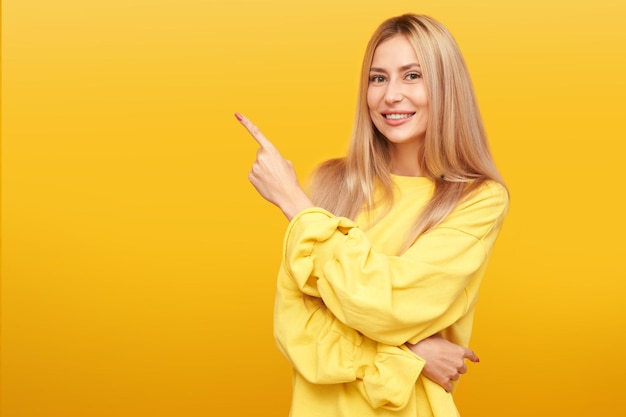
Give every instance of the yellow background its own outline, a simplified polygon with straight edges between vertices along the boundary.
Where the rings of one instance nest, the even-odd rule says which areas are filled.
[[[483,288],[472,345],[482,360],[464,376],[456,397],[463,416],[623,416],[626,408],[625,382],[626,274],[624,179],[626,72],[626,3],[615,0],[437,1],[149,0],[4,0],[2,10],[2,416],[287,416],[290,393],[290,369],[274,346],[271,327],[274,285],[285,221],[276,209],[258,197],[246,179],[257,147],[232,116],[236,110],[252,118],[295,165],[303,180],[320,160],[344,153],[351,129],[361,57],[370,34],[385,17],[411,11],[432,15],[448,26],[458,40],[468,62],[497,162],[511,189],[512,205]]]

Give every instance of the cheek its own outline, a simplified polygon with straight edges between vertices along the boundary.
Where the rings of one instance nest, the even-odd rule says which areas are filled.
[[[429,106],[427,101],[423,101],[419,103],[420,111],[425,119],[426,117],[427,119],[429,112]]]
[[[428,97],[428,95],[424,85],[422,83],[416,91],[415,90],[415,95],[417,103],[419,103],[419,105],[423,107],[424,107],[427,111],[429,102]]]
[[[371,88],[367,90],[367,94],[366,98],[368,107],[370,109],[370,113],[372,110],[377,108],[377,103],[378,103],[376,91]]]

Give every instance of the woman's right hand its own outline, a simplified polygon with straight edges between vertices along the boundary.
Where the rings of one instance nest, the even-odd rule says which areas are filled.
[[[260,146],[257,152],[257,157],[248,176],[249,180],[263,198],[279,207],[290,221],[298,212],[314,206],[299,184],[297,176],[291,162],[285,159],[278,150],[264,135],[255,124],[239,113],[235,113],[235,117],[246,129]]]
[[[447,340],[440,335],[436,334],[415,344],[406,343],[406,346],[415,354],[425,360],[425,365],[423,369],[422,374],[445,389],[448,393],[452,391],[452,381],[458,380],[461,374],[466,373],[467,369],[465,362],[466,358],[473,362],[479,362],[479,358],[474,353],[471,349],[457,345]]]

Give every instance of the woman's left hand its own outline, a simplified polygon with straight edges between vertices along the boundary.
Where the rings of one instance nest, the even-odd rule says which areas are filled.
[[[475,362],[479,362],[479,359],[471,349],[457,345],[445,339],[440,335],[436,334],[415,344],[406,343],[406,346],[414,353],[426,361],[423,371],[424,376],[425,376],[445,389],[448,393],[453,390],[452,382],[458,380],[462,374],[466,373],[467,369],[465,363],[465,359]]]
[[[314,206],[299,184],[296,173],[291,162],[282,157],[278,150],[249,119],[235,112],[235,116],[248,131],[261,147],[257,152],[257,157],[248,176],[249,180],[263,198],[279,207],[290,221],[298,212]]]

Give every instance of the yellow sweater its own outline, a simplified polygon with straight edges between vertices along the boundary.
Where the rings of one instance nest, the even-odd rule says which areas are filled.
[[[275,310],[275,337],[279,348],[294,368],[291,417],[435,416],[444,417],[459,415],[451,395],[428,379],[420,376],[425,362],[403,346],[405,342],[415,343],[437,333],[460,345],[468,346],[479,288],[495,241],[508,208],[508,194],[503,186],[494,182],[484,184],[459,205],[440,225],[422,236],[402,255],[397,254],[416,216],[432,195],[434,184],[426,178],[393,176],[397,193],[393,208],[383,219],[365,231],[357,226],[366,219],[362,216],[356,222],[335,216],[318,207],[300,212],[290,223],[285,236],[283,258],[278,277]]]

